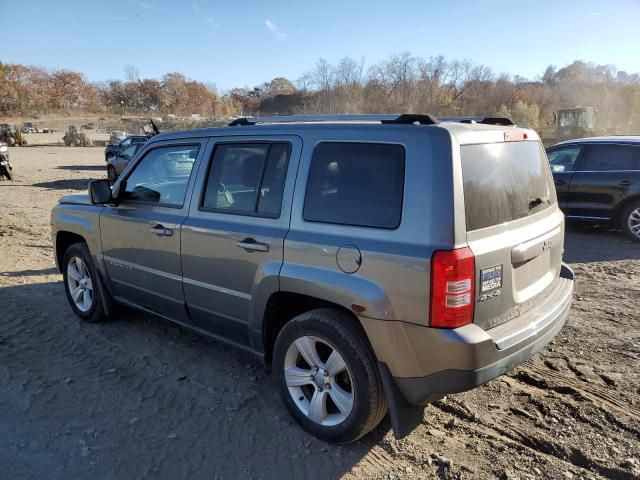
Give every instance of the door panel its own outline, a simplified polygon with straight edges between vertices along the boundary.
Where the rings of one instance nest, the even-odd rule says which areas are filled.
[[[587,146],[578,169],[572,177],[567,206],[567,214],[577,216],[611,218],[617,205],[628,195],[629,189],[633,187],[635,174],[633,170],[640,170],[640,149],[631,146],[607,144],[600,144]]]
[[[257,137],[219,138],[211,142],[207,156],[213,159],[202,164],[187,220],[183,223],[181,245],[184,292],[190,314],[195,326],[234,342],[246,345],[250,343],[250,323],[252,301],[265,285],[277,292],[278,276],[283,260],[284,237],[288,233],[293,186],[302,144],[297,136],[271,136],[266,139]],[[287,143],[289,153],[288,165],[279,178],[284,180],[284,191],[278,189],[273,170],[269,151],[275,152],[274,145]],[[268,193],[282,195],[282,201]]]
[[[547,154],[552,171],[559,205],[562,209],[567,208],[568,197],[570,185],[574,171],[577,166],[582,150],[582,146],[566,146],[550,149]]]
[[[107,206],[100,215],[101,238],[105,266],[116,296],[177,321],[187,322],[188,318],[182,285],[182,275],[180,258],[181,224],[186,218],[194,182],[194,171],[199,160],[198,153],[203,150],[203,141],[189,139],[188,143],[157,143],[146,149],[142,158],[134,158],[132,167],[114,188],[114,194],[119,200],[119,204]]]
[[[136,206],[121,205],[114,207],[107,207],[100,216],[104,261],[116,295],[141,306],[178,320],[187,320],[184,304],[179,253],[180,245],[180,225],[187,216],[181,209],[174,212],[169,209]],[[152,229],[161,225],[163,229],[172,229],[172,235],[154,233]]]

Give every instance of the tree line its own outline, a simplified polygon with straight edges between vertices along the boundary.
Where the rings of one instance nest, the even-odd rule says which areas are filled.
[[[234,88],[220,94],[213,85],[189,79],[179,72],[167,73],[159,79],[141,78],[135,67],[125,66],[125,79],[91,83],[80,73],[66,70],[50,71],[39,67],[0,63],[0,114],[28,116],[61,111],[103,112],[107,113],[186,116],[197,114],[207,118],[227,117],[231,115],[256,115],[330,113],[428,113],[438,116],[508,116],[520,124],[541,128],[553,122],[553,113],[559,109],[577,106],[593,106],[597,108],[600,125],[624,131],[640,132],[640,74],[617,70],[613,65],[596,65],[578,60],[561,68],[550,65],[534,80],[506,73],[497,74],[488,67],[468,61],[448,60],[442,56],[423,58],[404,51],[371,65],[360,59],[346,57],[334,64],[320,58],[312,69],[293,82],[281,76],[252,88]]]

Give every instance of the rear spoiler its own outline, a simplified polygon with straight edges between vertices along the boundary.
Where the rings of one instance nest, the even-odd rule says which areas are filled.
[[[504,117],[439,117],[439,121],[445,121],[463,123],[474,123],[491,125],[510,126],[515,125],[511,119]]]

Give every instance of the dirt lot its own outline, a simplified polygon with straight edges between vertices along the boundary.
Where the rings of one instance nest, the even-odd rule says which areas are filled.
[[[551,346],[510,374],[472,392],[451,396],[426,408],[423,423],[412,435],[398,442],[392,435],[388,420],[364,440],[347,447],[330,446],[305,434],[287,414],[277,395],[274,380],[263,366],[244,354],[144,314],[124,310],[114,321],[100,325],[80,324],[67,305],[60,276],[54,265],[49,234],[49,213],[59,196],[86,188],[87,180],[105,176],[101,148],[29,147],[11,150],[16,182],[0,181],[0,468],[0,479],[125,478],[419,478],[640,478],[640,245],[630,243],[619,233],[602,228],[571,227],[567,235],[565,256],[577,274],[575,302],[567,325]]]

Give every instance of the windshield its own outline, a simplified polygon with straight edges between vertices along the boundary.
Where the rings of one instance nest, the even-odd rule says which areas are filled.
[[[539,142],[526,141],[501,143],[466,145],[461,147],[463,182],[467,231],[471,231],[516,220],[538,212],[556,202],[556,195],[547,159],[542,146]]]

